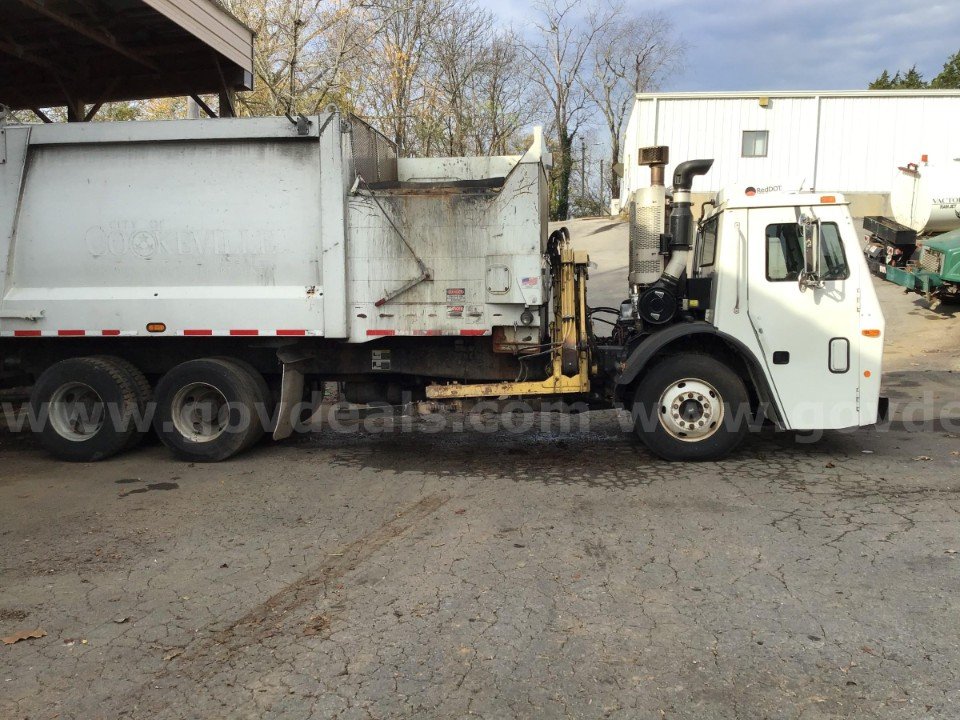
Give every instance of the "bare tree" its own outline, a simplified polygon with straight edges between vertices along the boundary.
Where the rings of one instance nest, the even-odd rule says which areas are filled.
[[[353,89],[355,68],[372,37],[379,29],[369,9],[369,3],[360,0],[226,0],[225,6],[255,32],[254,70],[256,77],[254,91],[240,96],[237,102],[244,113],[252,115],[275,115],[291,112],[313,113],[332,102],[347,106]]]
[[[511,32],[497,29],[493,14],[469,2],[462,2],[444,21],[431,30],[428,83],[435,85],[439,101],[437,109],[441,121],[443,150],[450,155],[479,154],[507,154],[508,146],[530,118],[528,95],[522,64],[522,53],[517,37]]]
[[[462,3],[450,11],[443,20],[431,29],[429,56],[433,71],[432,78],[442,99],[444,150],[451,155],[464,155],[467,151],[467,142],[477,123],[473,95],[478,77],[485,72],[488,60],[487,55],[494,18],[489,11],[481,9],[470,3]]]
[[[509,154],[515,150],[519,133],[532,120],[534,113],[530,87],[524,67],[524,53],[518,37],[511,31],[498,31],[493,36],[486,51],[487,59],[483,72],[477,79],[475,91],[475,108],[478,118],[474,139],[473,151],[479,155],[492,154]]]
[[[534,71],[532,79],[540,88],[544,99],[552,111],[552,129],[555,136],[557,156],[554,166],[551,205],[551,216],[556,219],[565,219],[569,216],[570,200],[569,188],[573,162],[572,145],[582,123],[587,120],[588,97],[584,90],[583,74],[594,42],[613,20],[613,10],[608,6],[591,5],[585,13],[578,13],[579,0],[537,0],[534,5],[536,16],[533,36],[525,45],[526,54]]]
[[[604,119],[610,142],[610,188],[612,197],[618,196],[620,178],[613,168],[614,164],[620,161],[621,143],[625,121],[633,104],[635,93],[654,90],[665,76],[678,68],[684,56],[685,46],[683,40],[675,35],[672,24],[665,16],[655,13],[624,19],[607,25],[597,36],[591,52],[591,75],[584,80],[584,89]]]
[[[381,0],[374,10],[374,18],[381,30],[370,39],[372,52],[367,63],[363,90],[369,113],[378,118],[381,125],[396,143],[402,152],[408,151],[414,144],[412,117],[431,96],[425,92],[422,73],[432,28],[443,23],[455,5],[455,0]]]

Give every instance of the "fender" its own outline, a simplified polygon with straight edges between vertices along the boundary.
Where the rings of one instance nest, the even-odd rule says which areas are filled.
[[[698,335],[710,335],[722,341],[745,362],[752,381],[762,404],[772,410],[774,417],[770,418],[781,428],[785,427],[781,410],[769,384],[761,362],[749,348],[736,338],[720,331],[709,323],[700,321],[675,324],[662,330],[640,343],[630,354],[615,379],[617,395],[621,395],[626,386],[633,382],[646,366],[660,354],[663,349],[680,339]]]

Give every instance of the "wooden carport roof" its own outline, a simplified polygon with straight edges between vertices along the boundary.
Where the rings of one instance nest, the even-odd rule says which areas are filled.
[[[233,114],[233,92],[252,89],[252,31],[211,0],[0,0],[0,102],[12,109],[33,109],[66,105],[71,120],[90,119],[103,102],[216,93],[221,96],[221,115]]]

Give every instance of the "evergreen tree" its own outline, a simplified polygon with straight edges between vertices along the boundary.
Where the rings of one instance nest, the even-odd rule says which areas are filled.
[[[917,70],[914,64],[900,80],[899,84],[895,84],[895,89],[922,89],[928,87],[921,74]]]
[[[887,90],[892,89],[892,80],[887,70],[885,68],[879,77],[869,84],[869,89],[878,90]]]
[[[930,88],[945,89],[960,89],[960,50],[950,57],[944,65],[942,71],[930,83]]]

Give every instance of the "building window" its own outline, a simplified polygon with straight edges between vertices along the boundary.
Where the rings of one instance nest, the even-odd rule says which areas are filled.
[[[761,131],[743,131],[742,142],[742,157],[767,157],[769,131],[763,130]]]

